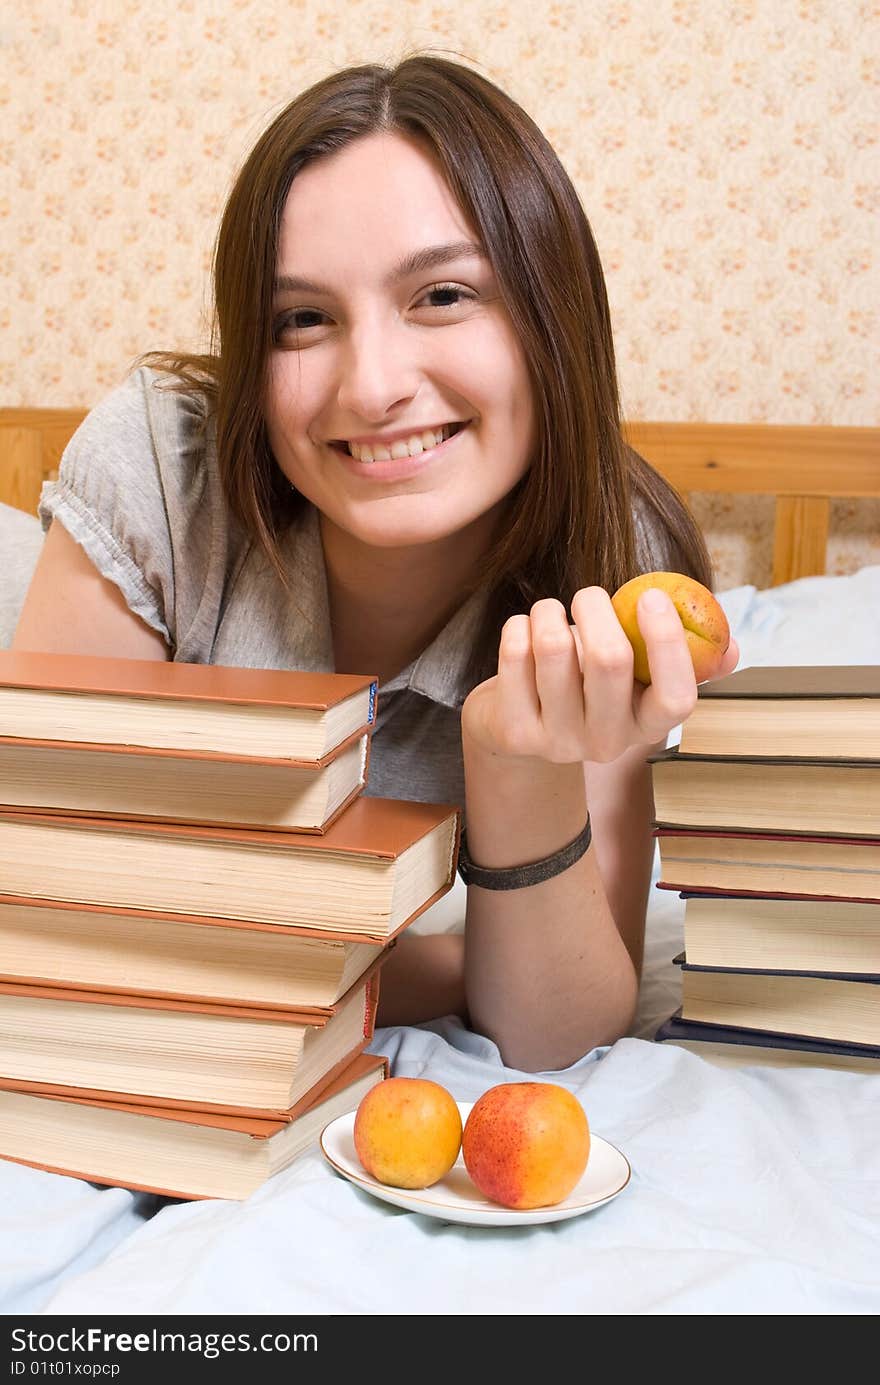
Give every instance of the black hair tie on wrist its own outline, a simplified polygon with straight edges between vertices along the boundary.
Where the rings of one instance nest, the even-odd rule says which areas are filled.
[[[504,890],[517,889],[537,884],[564,872],[585,854],[591,843],[591,821],[588,813],[585,825],[580,834],[570,843],[551,855],[532,864],[503,868],[489,868],[476,865],[470,860],[467,851],[465,829],[461,831],[458,866],[458,873],[466,885],[474,885],[491,890]]]

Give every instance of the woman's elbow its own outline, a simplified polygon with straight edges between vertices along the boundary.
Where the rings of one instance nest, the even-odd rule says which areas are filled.
[[[636,1015],[638,1000],[638,984],[633,972],[631,985],[624,984],[608,1004],[591,1008],[590,1012],[580,1016],[562,1031],[546,1023],[528,1031],[524,1026],[516,1026],[508,1032],[485,1032],[485,1036],[496,1042],[504,1066],[531,1073],[558,1072],[570,1067],[598,1048],[609,1047],[630,1033]]]

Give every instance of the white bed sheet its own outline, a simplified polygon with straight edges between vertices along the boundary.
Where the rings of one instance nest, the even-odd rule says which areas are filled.
[[[246,1201],[169,1202],[0,1162],[0,1312],[7,1314],[387,1314],[389,1306],[403,1314],[873,1314],[880,1310],[880,1077],[821,1069],[718,1068],[680,1049],[650,1043],[650,1035],[678,1004],[678,974],[670,960],[681,947],[683,905],[676,895],[654,890],[649,911],[644,983],[634,1035],[549,1077],[571,1088],[583,1102],[595,1131],[624,1151],[634,1169],[631,1184],[617,1199],[592,1213],[556,1224],[489,1230],[445,1224],[380,1203],[335,1174],[315,1150]],[[742,651],[741,664],[880,663],[880,566],[849,576],[804,579],[766,592],[743,586],[721,595]],[[378,1030],[372,1048],[388,1054],[398,1075],[425,1075],[446,1084],[459,1100],[472,1100],[493,1083],[532,1076],[506,1069],[494,1044],[446,1020],[430,1026]],[[460,894],[451,893],[423,927],[460,927]]]

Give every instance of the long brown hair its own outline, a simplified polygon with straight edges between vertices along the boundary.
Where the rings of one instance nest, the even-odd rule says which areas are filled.
[[[492,594],[470,666],[474,681],[494,670],[499,630],[507,616],[548,595],[568,604],[580,586],[598,584],[612,592],[636,572],[664,567],[687,572],[710,587],[713,576],[701,534],[677,494],[623,441],[609,307],[598,251],[580,200],[558,157],[535,123],[515,101],[478,72],[445,58],[416,53],[391,68],[372,64],[344,69],[321,80],[290,102],[260,137],[235,182],[220,226],[214,261],[216,319],[213,348],[207,356],[148,356],[205,394],[216,417],[218,464],[230,508],[285,578],[279,540],[291,516],[305,501],[293,491],[272,456],[261,406],[272,338],[272,303],[280,220],[293,181],[303,167],[369,134],[392,131],[413,139],[435,157],[463,213],[476,231],[492,265],[530,369],[536,406],[537,446],[530,466],[507,500],[504,523],[473,582]],[[633,525],[634,504],[645,527]]]

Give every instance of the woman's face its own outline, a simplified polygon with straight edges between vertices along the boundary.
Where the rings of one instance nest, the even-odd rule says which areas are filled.
[[[281,222],[274,308],[275,347],[270,358],[266,413],[272,451],[286,476],[340,531],[367,545],[389,548],[438,541],[480,524],[490,539],[498,505],[527,469],[536,440],[532,388],[523,354],[489,262],[431,157],[397,134],[365,136],[338,153],[307,166],[294,180]]]

